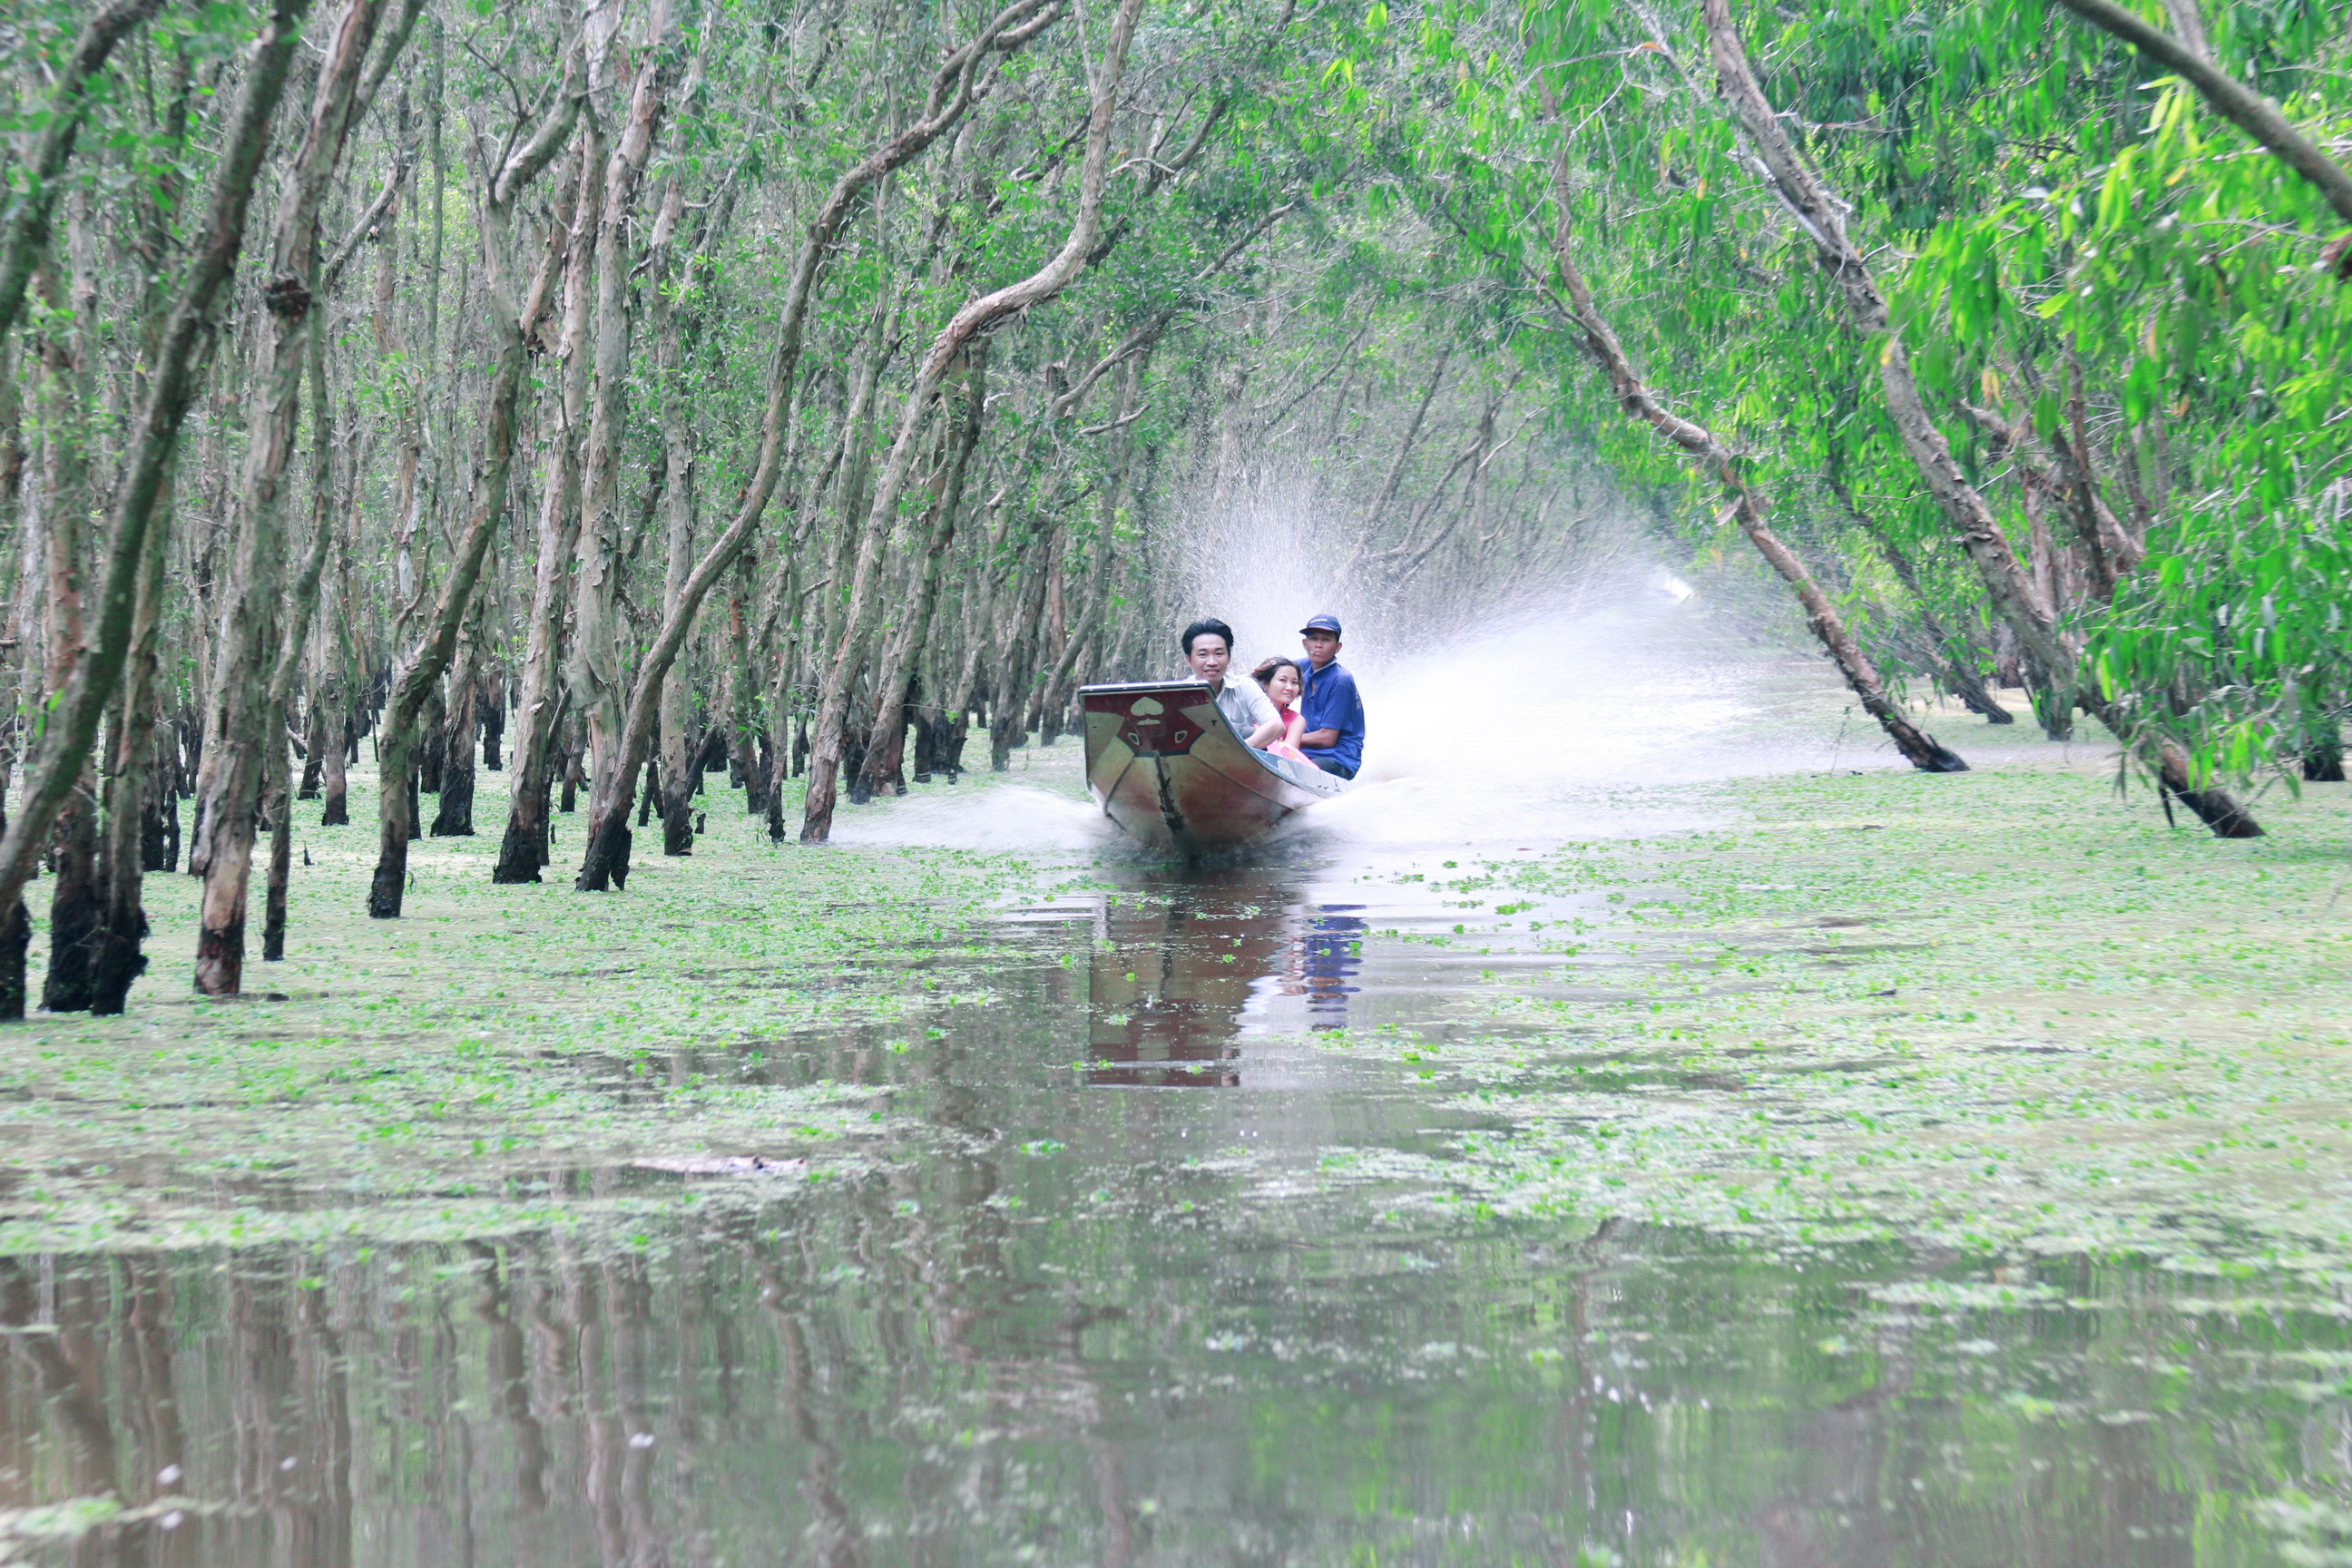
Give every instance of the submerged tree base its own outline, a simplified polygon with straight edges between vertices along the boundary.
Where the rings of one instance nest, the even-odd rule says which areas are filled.
[[[892,1125],[874,1088],[858,1082],[777,1082],[751,1070],[787,1036],[901,1016],[934,996],[884,954],[952,952],[947,942],[1031,876],[1023,862],[955,852],[856,849],[813,857],[770,847],[758,822],[730,814],[709,824],[721,855],[638,866],[625,898],[585,898],[563,884],[492,884],[493,839],[430,839],[411,851],[404,921],[391,925],[365,914],[375,853],[373,779],[353,777],[362,827],[302,827],[311,860],[293,866],[288,953],[266,996],[190,998],[186,952],[159,943],[121,1017],[41,1014],[0,1034],[0,1107],[12,1169],[30,1197],[0,1218],[0,1253],[310,1238],[488,1236],[590,1212],[589,1186],[625,1198],[632,1184],[588,1180],[572,1198],[548,1195],[550,1173],[634,1170],[639,1162],[762,1156],[779,1170],[868,1161]],[[156,879],[145,890],[159,930],[189,930],[200,888],[188,879]],[[264,1215],[236,1195],[258,1178],[289,1197]],[[10,954],[0,929],[0,976]]]
[[[1797,1248],[1854,1236],[2032,1251],[2100,1248],[2234,1258],[2286,1251],[2351,1268],[2352,933],[2329,913],[2352,878],[2342,854],[2352,795],[2329,784],[2265,804],[2273,837],[2233,843],[2169,827],[2152,792],[2115,795],[2111,757],[2084,747],[2063,758],[2023,737],[1969,773],[1930,781],[1894,769],[1615,791],[1594,806],[1721,825],[1635,840],[1601,837],[1399,876],[1444,906],[1453,934],[1364,923],[1353,1027],[1315,1035],[1314,1049],[1397,1060],[1405,1125],[1506,1123],[1458,1142],[1373,1152],[1406,1204],[1472,1197],[1499,1215],[1680,1224]],[[0,1247],[134,1247],[230,1235],[220,1175],[260,1167],[317,1208],[234,1222],[251,1237],[408,1225],[435,1194],[466,1195],[441,1230],[515,1224],[518,1180],[556,1167],[591,1173],[651,1160],[923,1158],[855,1136],[895,1127],[870,1065],[885,1042],[916,1081],[996,1028],[1035,1038],[1125,1026],[1129,1007],[1066,988],[1006,1007],[995,995],[1057,951],[1055,975],[1095,964],[1095,915],[1076,905],[1066,928],[992,919],[1042,879],[1028,863],[942,847],[840,847],[820,856],[771,844],[759,818],[712,816],[709,855],[645,863],[621,896],[584,897],[564,883],[493,885],[490,840],[436,840],[416,850],[401,926],[364,918],[373,834],[307,827],[279,1001],[188,1000],[168,948],[119,1019],[44,1016],[0,1038],[16,1193]],[[856,1044],[830,1066],[777,1076],[764,1064],[824,1029]],[[1082,869],[1075,888],[1188,887],[1184,877],[1108,861]],[[1307,1184],[1360,1183],[1373,1153],[1325,1150]],[[1075,754],[1061,747],[1018,771],[1022,782],[1075,788]],[[1284,927],[1289,873],[1269,865],[1251,918]],[[1280,933],[1232,971],[1237,998],[1259,965],[1283,986]],[[1421,995],[1412,954],[1447,950],[1446,985]],[[150,883],[149,899],[194,905],[192,882]],[[1254,1082],[1246,1037],[1218,1075]],[[1377,1026],[1381,998],[1412,1025]]]

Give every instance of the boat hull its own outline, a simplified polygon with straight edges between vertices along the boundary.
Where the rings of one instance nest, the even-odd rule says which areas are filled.
[[[1300,810],[1346,791],[1346,780],[1251,750],[1231,731],[1206,686],[1198,682],[1146,682],[1082,687],[1079,696],[1086,721],[1086,754],[1089,790],[1100,808],[1127,834],[1152,849],[1187,859],[1201,858],[1261,839]]]

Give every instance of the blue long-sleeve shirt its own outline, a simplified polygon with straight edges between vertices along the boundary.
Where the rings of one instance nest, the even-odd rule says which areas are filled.
[[[1352,676],[1336,659],[1318,669],[1308,668],[1306,673],[1305,691],[1300,703],[1307,732],[1330,728],[1338,731],[1337,742],[1327,748],[1301,748],[1309,758],[1318,760],[1328,757],[1352,772],[1360,768],[1365,731],[1363,706]]]

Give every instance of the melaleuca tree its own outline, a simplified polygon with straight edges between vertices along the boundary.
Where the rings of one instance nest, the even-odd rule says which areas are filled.
[[[2054,733],[2081,705],[2117,731],[2166,789],[2229,833],[2252,828],[2215,776],[2247,776],[2298,752],[2306,730],[2332,734],[2333,605],[2327,441],[2341,307],[2331,274],[2333,216],[2321,189],[2275,158],[2211,155],[2212,121],[2184,89],[2137,71],[2111,37],[2026,10],[1965,7],[1711,14],[1546,5],[1506,15],[1457,6],[1395,17],[1375,7],[1339,81],[1407,188],[1558,326],[1522,341],[1561,367],[1590,344],[1551,249],[1567,234],[1630,363],[1721,448],[1705,480],[1707,512],[1751,489],[1770,497],[1811,547],[1827,553],[1872,657],[1967,689],[2000,661],[2018,669]],[[2210,28],[2224,67],[2295,85],[2286,117],[2326,130],[2322,63],[2339,45],[2315,14],[2245,9]],[[1669,481],[1691,446],[1659,441],[1651,421],[1610,435],[1589,401],[1593,430],[1626,471]],[[2283,609],[2274,585],[2293,579],[2305,592]],[[1563,376],[1571,402],[1601,389]]]

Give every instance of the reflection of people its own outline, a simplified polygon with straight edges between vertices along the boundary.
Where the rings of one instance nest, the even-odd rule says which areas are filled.
[[[1296,661],[1278,656],[1264,660],[1252,672],[1252,678],[1265,691],[1285,728],[1281,737],[1262,749],[1310,766],[1312,761],[1297,747],[1305,730],[1305,719],[1294,707],[1303,691],[1302,677]]]
[[[1352,780],[1360,769],[1365,729],[1364,712],[1352,675],[1336,661],[1341,647],[1341,624],[1330,615],[1318,615],[1309,618],[1300,631],[1309,667],[1305,673],[1303,710],[1307,730],[1298,743],[1307,757],[1323,771]]]
[[[1345,983],[1360,968],[1360,945],[1368,926],[1360,917],[1344,911],[1361,910],[1361,905],[1324,905],[1310,921],[1301,948],[1309,1012],[1319,1016],[1313,1026],[1320,1030],[1345,1027],[1348,998],[1359,989]]]
[[[1192,673],[1208,685],[1219,709],[1236,735],[1252,747],[1261,749],[1283,736],[1284,727],[1264,690],[1254,681],[1225,679],[1231,660],[1232,629],[1224,623],[1211,617],[1193,622],[1182,634],[1182,648]]]

